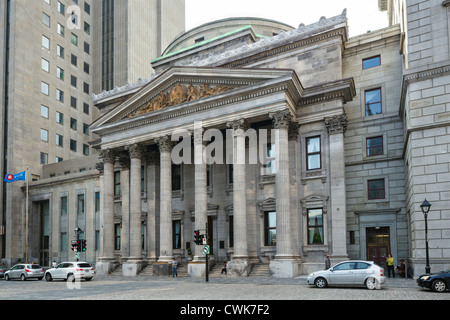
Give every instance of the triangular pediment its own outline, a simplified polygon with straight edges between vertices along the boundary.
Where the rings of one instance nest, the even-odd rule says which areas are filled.
[[[127,97],[124,101],[102,116],[92,124],[92,128],[96,128],[141,118],[146,117],[159,116],[164,113],[184,105],[191,105],[213,100],[245,87],[252,87],[259,83],[270,80],[280,78],[287,77],[291,78],[294,72],[291,70],[287,70],[235,68],[211,68],[189,67],[172,67],[163,73],[155,77],[151,81],[136,92]]]

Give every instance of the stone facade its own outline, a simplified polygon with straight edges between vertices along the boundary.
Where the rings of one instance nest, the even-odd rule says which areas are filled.
[[[424,271],[424,218],[419,206],[426,197],[432,204],[429,220],[430,258],[433,272],[448,267],[449,130],[448,111],[448,57],[440,44],[434,48],[433,43],[448,43],[449,32],[444,27],[449,16],[447,1],[380,1],[380,9],[388,11],[391,27],[348,39],[346,13],[281,32],[275,28],[273,37],[252,38],[252,28],[238,29],[204,41],[193,48],[187,47],[168,52],[153,62],[157,73],[146,79],[93,96],[101,115],[92,125],[91,130],[100,137],[93,145],[101,155],[97,171],[86,177],[86,190],[93,190],[100,185],[99,224],[94,228],[99,235],[99,245],[85,257],[95,263],[99,272],[110,273],[120,264],[125,276],[135,275],[149,265],[155,274],[164,273],[173,257],[188,265],[189,274],[197,278],[205,275],[205,258],[201,245],[194,245],[194,229],[208,234],[214,262],[227,261],[230,274],[248,277],[256,264],[267,264],[269,275],[289,278],[323,268],[326,254],[335,263],[349,258],[373,260],[383,265],[386,254],[391,252],[397,265],[404,258],[416,276]],[[31,185],[31,194],[38,197],[49,184],[59,188],[60,182],[50,179]],[[194,88],[199,91],[206,86],[215,90],[191,100],[181,88]],[[216,162],[210,165],[202,161],[201,153],[214,149]],[[187,39],[197,39],[194,31],[180,37],[180,46]],[[93,212],[86,212],[86,221],[97,219]],[[215,31],[214,22],[207,25]],[[430,25],[437,20],[436,30]]]

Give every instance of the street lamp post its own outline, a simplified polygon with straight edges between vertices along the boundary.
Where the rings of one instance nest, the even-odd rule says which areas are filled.
[[[425,232],[426,252],[426,264],[425,271],[427,274],[431,273],[431,270],[429,262],[429,256],[428,237],[428,228],[427,219],[431,204],[425,199],[421,206],[420,206],[422,211],[424,215],[425,221]]]

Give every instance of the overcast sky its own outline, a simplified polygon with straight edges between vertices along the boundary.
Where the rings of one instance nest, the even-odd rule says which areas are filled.
[[[386,11],[382,13],[378,11],[378,0],[372,0],[275,0],[186,0],[186,30],[189,30],[202,24],[220,19],[232,17],[254,17],[271,19],[288,24],[297,29],[302,22],[306,25],[319,21],[320,17],[324,16],[328,18],[341,14],[344,9],[347,8],[347,13],[350,36],[354,36],[371,31],[387,27],[388,23]]]

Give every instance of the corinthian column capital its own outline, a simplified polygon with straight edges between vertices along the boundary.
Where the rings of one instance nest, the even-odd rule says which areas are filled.
[[[274,113],[270,113],[269,116],[273,121],[274,125],[274,129],[288,129],[294,118],[290,111],[286,109],[286,110],[279,111]]]
[[[237,130],[241,130],[246,131],[250,126],[246,120],[244,119],[237,119],[239,120],[228,121],[227,123],[227,127],[235,131]]]
[[[325,119],[325,124],[328,131],[329,135],[343,133],[345,133],[347,128],[348,122],[347,117],[344,113],[343,115],[340,115]]]
[[[126,147],[126,151],[127,150],[129,154],[131,159],[141,159],[143,156],[144,151],[143,147],[139,144],[133,144],[131,145]]]
[[[161,152],[165,151],[170,152],[172,149],[172,142],[170,136],[166,136],[158,138],[156,142],[158,143],[159,149]]]
[[[113,163],[115,162],[116,154],[117,153],[110,149],[100,150],[100,158],[101,158],[103,163]]]

